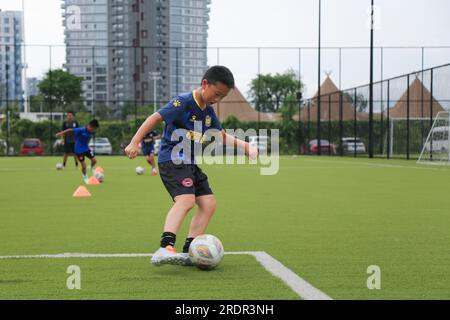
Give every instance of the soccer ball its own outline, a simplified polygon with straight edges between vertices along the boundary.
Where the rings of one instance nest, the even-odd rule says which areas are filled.
[[[57,164],[56,165],[56,170],[62,170],[64,166],[62,165],[64,164],[59,163]]]
[[[139,167],[136,168],[136,174],[139,175],[143,175],[144,173],[144,168],[143,168],[139,166]]]
[[[96,172],[95,175],[95,176],[100,183],[103,183],[104,181],[104,174],[100,172]]]
[[[189,256],[194,265],[203,270],[211,270],[217,267],[222,260],[224,255],[224,251],[223,246],[220,240],[216,237],[212,235],[200,235],[193,240],[190,246],[189,251]]]

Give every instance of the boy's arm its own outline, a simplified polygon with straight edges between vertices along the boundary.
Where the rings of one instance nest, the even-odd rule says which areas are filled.
[[[131,159],[135,158],[138,154],[139,150],[139,144],[143,139],[146,134],[152,131],[155,126],[163,121],[163,119],[159,112],[154,113],[154,114],[147,118],[145,122],[140,127],[130,143],[125,150],[126,155]]]
[[[223,130],[222,129],[221,134],[222,140],[225,145],[238,147],[244,150],[246,155],[250,158],[248,159],[255,160],[258,156],[258,152],[257,148],[251,147],[250,144],[233,136],[228,134]]]
[[[63,131],[56,133],[56,137],[62,137],[66,134],[73,131],[73,130],[74,129],[71,128],[67,129]]]

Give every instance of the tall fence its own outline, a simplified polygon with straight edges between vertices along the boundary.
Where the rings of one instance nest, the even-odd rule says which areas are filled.
[[[369,79],[369,47],[322,48],[322,68],[321,81],[323,86],[320,99],[314,97],[317,91],[317,47],[295,48],[177,48],[103,47],[94,45],[89,47],[41,46],[0,46],[0,155],[18,155],[24,140],[28,138],[39,138],[43,143],[46,155],[60,154],[63,148],[54,135],[61,127],[67,110],[75,110],[77,121],[84,126],[92,117],[100,120],[101,127],[96,137],[107,137],[111,142],[113,154],[121,154],[124,147],[147,116],[167,103],[173,94],[194,89],[201,73],[206,67],[192,65],[187,60],[201,53],[207,56],[208,65],[222,64],[228,66],[234,73],[239,92],[216,106],[216,111],[226,128],[280,129],[281,152],[286,153],[367,156],[367,150],[372,146],[376,156],[411,159],[419,154],[431,124],[431,120],[438,110],[450,108],[449,86],[450,74],[448,63],[450,47],[375,47],[375,65],[373,145],[369,147],[369,86],[358,86]],[[32,81],[26,89],[24,77],[42,79],[48,71],[65,68],[70,65],[77,65],[86,71],[83,80],[83,99],[62,103],[43,100]],[[249,94],[251,81],[260,79],[259,75],[283,73],[289,70],[294,72],[300,84],[294,95],[300,93],[309,98],[290,101],[267,99],[263,88],[257,85],[253,95]],[[111,95],[113,72],[119,77],[123,74],[123,92],[130,92],[122,96]],[[151,57],[165,52],[169,58],[167,75],[158,73],[159,66]],[[262,98],[271,105],[272,113],[260,112],[254,108]],[[67,61],[67,50],[78,50],[81,56],[75,61]],[[112,59],[128,59],[120,68],[120,60],[111,65]],[[289,103],[293,109],[286,114],[282,109]],[[25,108],[32,112],[25,121],[23,113]],[[58,90],[58,83],[50,79],[52,89]],[[354,148],[358,143],[359,137],[365,149]],[[113,58],[119,50],[122,58]],[[401,77],[394,77],[399,74],[406,74]]]
[[[438,113],[450,109],[450,65],[448,64],[373,83],[374,96],[373,101],[372,146],[370,142],[369,85],[362,86],[340,91],[330,91],[329,86],[324,88],[327,92],[320,96],[320,100],[316,97],[306,100],[303,105],[299,124],[302,128],[302,134],[306,143],[301,151],[309,154],[362,156],[366,158],[371,147],[374,155],[378,157],[412,159],[417,159],[421,153],[434,120]]]

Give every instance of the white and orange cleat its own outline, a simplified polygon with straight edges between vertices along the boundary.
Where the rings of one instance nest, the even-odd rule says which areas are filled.
[[[159,248],[153,255],[151,259],[151,263],[156,266],[160,266],[165,264],[176,265],[184,265],[185,263],[185,258],[180,255],[176,253],[176,251],[173,246],[168,246],[164,248]]]

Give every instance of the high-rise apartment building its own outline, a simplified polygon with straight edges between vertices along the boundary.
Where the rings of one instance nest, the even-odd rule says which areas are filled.
[[[87,106],[95,106],[95,103],[106,103],[110,108],[119,111],[128,104],[140,105],[156,103],[158,108],[173,96],[181,92],[188,91],[198,86],[201,77],[207,66],[207,38],[210,0],[64,0],[64,18],[67,52],[66,70],[84,79],[83,86]]]
[[[22,53],[23,37],[23,15],[21,11],[0,11],[0,106],[4,106],[8,100],[11,101],[19,101],[19,107],[22,108],[23,102],[23,77],[22,75],[24,66]]]

